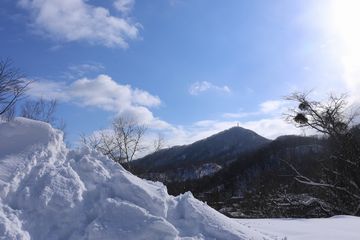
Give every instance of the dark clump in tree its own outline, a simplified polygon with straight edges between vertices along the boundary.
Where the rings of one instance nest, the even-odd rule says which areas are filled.
[[[1,60],[0,63],[0,116],[8,118],[14,115],[14,107],[17,102],[24,94],[30,82],[24,78],[24,75],[20,73],[18,69],[13,68],[11,60]]]
[[[360,152],[359,129],[355,121],[358,115],[357,112],[350,112],[348,106],[345,95],[338,96],[332,95],[324,102],[314,101],[310,100],[307,94],[301,93],[295,93],[290,96],[287,99],[298,103],[298,107],[290,110],[288,114],[288,119],[300,128],[309,128],[314,129],[324,135],[328,143],[327,154],[323,159],[318,159],[321,166],[321,171],[314,176],[309,176],[299,171],[299,168],[287,161],[288,166],[292,169],[295,174],[295,180],[312,188],[316,189],[312,194],[319,195],[328,208],[329,214],[341,214],[360,215]]]

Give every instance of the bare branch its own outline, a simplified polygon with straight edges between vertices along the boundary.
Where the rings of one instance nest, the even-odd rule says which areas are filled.
[[[309,100],[308,95],[301,93],[294,93],[285,99],[297,102],[299,104],[297,108],[290,109],[287,115],[287,120],[291,121],[298,127],[308,127],[316,130],[327,136],[328,147],[328,158],[321,161],[321,173],[318,175],[320,179],[316,181],[300,173],[295,166],[283,160],[287,165],[295,174],[295,180],[300,183],[310,186],[318,187],[324,190],[327,196],[331,198],[336,209],[344,213],[353,213],[360,214],[359,206],[360,202],[360,149],[359,132],[355,135],[358,128],[354,128],[355,121],[360,111],[347,111],[348,105],[345,94],[337,96],[330,93],[327,101],[321,102],[313,101]]]
[[[158,133],[156,139],[155,139],[153,144],[154,150],[154,152],[158,152],[160,150],[164,148],[165,144],[165,140],[164,136],[160,133]]]
[[[130,164],[138,152],[139,153],[143,148],[141,143],[144,135],[147,129],[144,125],[138,124],[133,118],[121,116],[114,119],[112,125],[112,129],[106,132],[102,131],[98,134],[94,136],[89,137],[81,136],[82,142],[86,145],[96,149],[116,162],[120,164],[126,164],[129,169],[131,168]]]
[[[4,114],[12,108],[16,103],[25,93],[26,90],[31,82],[26,79],[23,74],[21,74],[19,70],[12,67],[12,61],[8,60],[1,60],[0,63],[0,115]]]

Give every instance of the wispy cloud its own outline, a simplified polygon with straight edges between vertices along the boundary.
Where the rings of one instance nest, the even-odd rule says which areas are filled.
[[[82,0],[62,1],[64,0],[19,0],[19,6],[26,10],[30,13],[31,26],[34,31],[43,35],[62,42],[84,41],[92,44],[103,45],[109,47],[115,47],[128,48],[128,39],[136,39],[139,34],[139,23],[134,23],[128,18],[112,16],[109,10],[103,7],[91,5],[88,1]],[[120,11],[129,11],[130,7],[132,1],[116,1],[115,4]]]
[[[247,117],[255,114],[256,113],[248,112],[236,112],[234,113],[226,113],[222,114],[223,119],[224,118],[233,119],[238,119]]]
[[[250,112],[242,111],[230,113],[226,113],[222,114],[223,119],[224,118],[231,119],[239,119],[248,117],[252,117],[262,115],[264,116],[269,115],[278,115],[282,112],[285,112],[289,104],[289,103],[284,100],[268,100],[259,104],[258,109]]]
[[[192,84],[189,89],[189,93],[192,95],[198,95],[201,93],[212,90],[215,91],[221,92],[230,93],[231,91],[229,87],[225,85],[223,86],[219,86],[214,84],[207,81],[199,81]]]
[[[87,62],[89,63],[78,64],[74,64],[69,66],[67,71],[64,72],[64,77],[68,79],[76,79],[81,78],[89,74],[90,73],[98,73],[101,71],[105,70],[104,64],[103,66],[102,64],[95,62]]]
[[[115,0],[114,3],[114,7],[119,11],[124,14],[129,14],[131,11],[135,3],[135,0]]]
[[[169,0],[169,2],[171,6],[175,6],[181,3],[183,3],[183,0]]]
[[[239,124],[241,127],[249,129],[265,137],[270,139],[274,139],[279,136],[283,135],[296,134],[300,134],[302,133],[299,129],[292,125],[288,123],[283,119],[276,117],[270,117],[251,121],[232,121],[210,120],[205,120],[199,121],[187,126],[172,126],[171,128],[163,129],[163,133],[167,140],[167,144],[171,146],[176,145],[190,144],[196,141],[210,136],[219,132],[236,126]]]
[[[262,102],[260,105],[260,112],[263,113],[270,113],[279,110],[285,105],[288,104],[284,101],[278,100],[267,100],[269,101]]]

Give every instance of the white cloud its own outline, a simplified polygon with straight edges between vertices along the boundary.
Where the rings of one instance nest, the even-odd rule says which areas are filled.
[[[355,0],[342,1],[338,0],[332,0],[329,6],[330,8],[329,24],[330,22],[332,33],[336,36],[340,44],[336,47],[340,56],[339,57],[343,66],[343,80],[346,85],[347,89],[351,95],[358,98],[360,89],[360,47],[359,43],[360,39],[360,31],[358,27],[358,23],[360,19],[358,12],[360,5],[359,1]]]
[[[223,121],[213,120],[201,121],[194,124],[195,127],[198,127],[198,130],[202,130],[196,135],[204,135],[204,132],[215,133],[239,125],[241,127],[249,129],[263,136],[268,138],[273,139],[279,136],[287,134],[295,134],[300,133],[299,129],[298,129],[292,125],[287,123],[284,119],[278,118],[264,118],[259,120],[239,122],[235,121]]]
[[[265,118],[257,120],[240,122],[236,121],[203,120],[196,122],[188,126],[174,126],[162,130],[163,135],[166,136],[167,144],[171,146],[176,145],[190,144],[198,140],[203,139],[219,132],[236,126],[239,124],[239,126],[254,131],[260,135],[270,139],[274,139],[279,136],[283,135],[296,134],[300,134],[303,132],[301,130],[288,123],[284,119],[278,118]]]
[[[294,125],[287,123],[284,119],[278,118],[266,118],[264,119],[263,119],[251,121],[240,123],[240,126],[247,128],[254,131],[260,135],[264,136],[270,139],[274,139],[279,136],[284,135],[291,135],[293,134],[297,135],[302,133],[300,129],[295,127]]]
[[[314,89],[324,96],[329,93],[340,94],[346,92],[349,96],[351,101],[360,102],[359,94],[360,88],[360,47],[359,43],[360,39],[360,31],[358,25],[360,18],[358,12],[360,5],[359,0],[332,0],[330,1],[312,1],[302,17],[302,22],[304,26],[312,31],[317,30],[319,39],[313,42],[322,42],[319,46],[319,55],[317,52],[316,63],[307,63],[311,68],[309,74],[312,76],[310,82],[306,83],[310,86],[306,89]]]
[[[274,139],[279,136],[296,134],[294,135],[304,134],[301,130],[288,123],[284,120],[279,118],[267,118],[259,120],[241,122],[233,121],[205,120],[195,122],[187,126],[181,125],[175,126],[164,122],[166,125],[161,128],[154,129],[151,125],[149,131],[144,140],[144,145],[148,146],[147,151],[140,153],[138,157],[151,153],[153,141],[157,138],[155,133],[160,133],[164,138],[165,147],[169,147],[177,145],[181,145],[190,144],[196,141],[203,139],[220,132],[236,126],[239,124],[239,126],[254,131],[260,135],[269,139]],[[307,134],[310,135],[314,133],[308,130]]]
[[[263,115],[278,114],[282,112],[286,112],[286,108],[289,104],[289,103],[283,100],[268,100],[259,104],[259,109],[255,111],[251,112],[245,112],[241,111],[232,113],[226,113],[222,114],[223,119],[224,118],[231,119],[238,119],[253,116]]]
[[[270,139],[274,139],[280,135],[299,134],[303,133],[301,130],[288,123],[283,118],[279,118],[280,112],[284,112],[288,103],[282,100],[270,100],[259,104],[259,108],[257,111],[249,112],[226,113],[221,116],[228,119],[240,119],[246,117],[255,117],[258,119],[252,120],[242,120],[238,121],[234,120],[206,120],[198,121],[188,126],[173,126],[173,128],[168,130],[167,138],[171,140],[170,145],[189,144],[198,140],[205,138],[222,131],[238,125],[241,127],[254,131],[260,135]],[[309,134],[313,134],[313,132],[308,131]]]
[[[96,71],[103,70],[104,68],[104,66],[102,64],[98,63],[85,63],[81,64],[75,65],[70,65],[69,68],[69,70],[76,72],[79,72],[80,74],[84,74],[90,71]]]
[[[260,104],[260,112],[264,113],[268,113],[273,112],[280,109],[280,108],[284,106],[285,102],[284,101],[276,100],[269,100]]]
[[[239,112],[237,113],[225,113],[221,116],[224,118],[230,118],[237,119],[247,117],[250,115],[251,115],[251,113],[243,112]]]
[[[45,81],[41,80],[37,80],[32,82],[29,88],[28,94],[32,96],[38,97],[42,97],[46,99],[55,99],[68,100],[68,98],[67,94],[63,91],[66,87],[65,83],[59,82]]]
[[[82,78],[75,81],[70,84],[60,82],[42,81],[37,81],[32,84],[29,93],[32,96],[48,98],[48,99],[55,98],[61,101],[71,102],[86,107],[95,107],[106,111],[110,111],[119,114],[130,114],[134,116],[143,123],[150,124],[156,127],[163,127],[167,124],[154,117],[152,113],[148,108],[158,106],[161,104],[160,98],[140,89],[133,88],[129,85],[123,85],[116,82],[109,75],[100,75],[92,79],[86,78]]]
[[[147,135],[146,134],[143,140],[143,145],[147,147],[144,151],[138,154],[137,157],[144,156],[152,151],[153,143],[157,135],[156,133],[160,133],[164,138],[165,147],[169,147],[177,145],[181,145],[190,144],[196,141],[203,139],[220,132],[236,126],[239,124],[239,126],[254,131],[260,135],[270,139],[274,139],[279,136],[284,135],[296,134],[298,135],[302,133],[301,130],[288,123],[282,119],[276,118],[268,118],[254,121],[247,121],[243,122],[231,121],[205,120],[195,122],[187,126],[182,125],[176,126],[172,125],[160,120],[158,120],[164,124],[161,128],[154,128],[154,125],[151,125]],[[312,132],[307,133],[312,135]]]
[[[155,97],[153,96],[149,93],[145,91],[138,89],[134,89],[132,92],[133,103],[138,104],[149,107],[156,106],[160,105],[161,102],[158,96]]]
[[[192,84],[189,89],[189,93],[192,95],[197,95],[201,93],[206,91],[213,90],[221,92],[230,93],[231,91],[229,87],[225,85],[223,86],[218,86],[206,81],[199,82],[199,81]]]
[[[34,96],[40,96],[48,98],[56,98],[60,101],[70,102],[85,107],[94,107],[117,114],[121,114],[133,116],[140,123],[145,124],[149,127],[151,132],[161,132],[165,138],[167,146],[189,144],[198,140],[205,138],[222,131],[238,125],[245,128],[252,130],[265,137],[273,139],[280,135],[301,133],[299,130],[282,119],[274,117],[267,117],[251,121],[236,121],[204,120],[195,122],[189,125],[173,125],[154,116],[150,108],[158,106],[161,104],[160,98],[140,89],[134,88],[129,85],[120,84],[115,81],[108,75],[100,75],[95,78],[81,78],[69,84],[58,82],[42,81],[38,81],[33,84],[29,93]],[[152,138],[148,136],[146,144],[152,144]],[[275,107],[266,107],[267,112],[276,109]],[[260,110],[252,114],[258,114]],[[260,107],[266,105],[261,103]]]
[[[90,62],[88,63],[87,63],[72,65],[69,66],[67,71],[64,73],[64,77],[67,79],[77,79],[83,77],[88,74],[91,73],[96,73],[104,70],[105,68],[102,64],[94,62]]]
[[[239,112],[235,112],[231,113],[232,112],[222,114],[222,117],[228,119],[238,119],[245,118],[258,115],[263,113],[260,111],[249,112],[243,111],[237,111]]]
[[[119,11],[124,14],[128,14],[132,9],[135,3],[135,0],[115,0],[114,3],[114,7]]]
[[[127,39],[137,39],[139,34],[138,23],[133,23],[127,18],[116,17],[111,15],[108,9],[89,4],[88,1],[82,0],[20,0],[18,5],[30,12],[31,21],[31,25],[34,31],[57,40],[66,42],[83,41],[93,44],[103,45],[109,47],[117,47],[128,48]]]

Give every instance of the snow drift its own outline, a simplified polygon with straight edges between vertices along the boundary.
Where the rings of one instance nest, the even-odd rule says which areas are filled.
[[[64,145],[61,132],[44,123],[22,118],[17,118],[13,121],[8,123],[0,123],[0,233],[1,239],[108,239],[261,239],[270,239],[253,229],[223,215],[193,197],[190,192],[176,197],[168,195],[166,188],[162,183],[143,180],[133,175],[114,162],[104,157],[97,152],[86,148],[78,150],[69,150]]]

